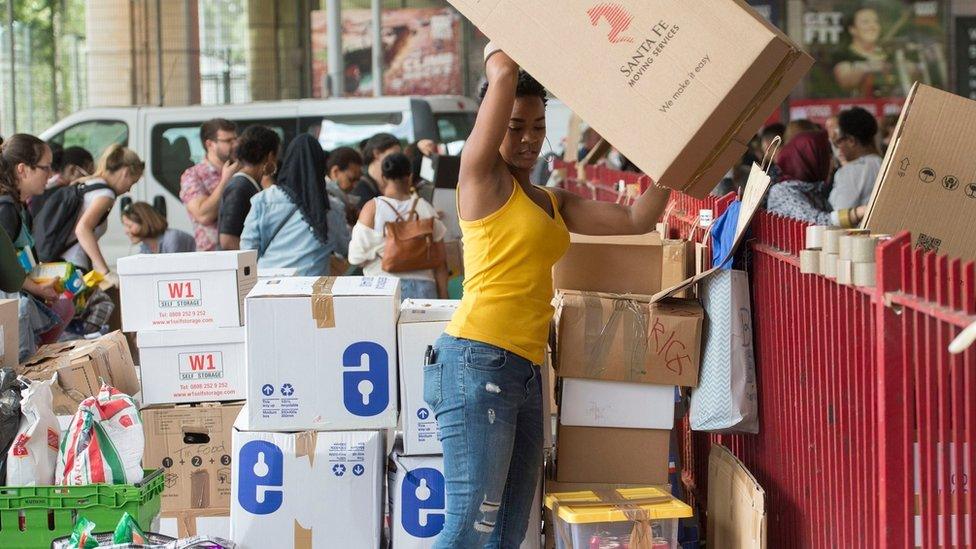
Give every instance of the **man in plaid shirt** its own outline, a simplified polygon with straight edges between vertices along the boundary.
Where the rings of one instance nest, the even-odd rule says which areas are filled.
[[[217,224],[220,200],[225,185],[240,168],[239,163],[231,158],[237,142],[237,126],[232,122],[218,117],[201,124],[201,140],[206,151],[206,155],[203,161],[189,168],[182,174],[181,183],[180,199],[185,204],[193,224],[197,251],[212,251],[218,249],[218,233]]]

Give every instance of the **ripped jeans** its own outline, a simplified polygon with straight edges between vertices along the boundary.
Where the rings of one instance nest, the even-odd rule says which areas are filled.
[[[435,342],[432,363],[424,368],[424,398],[431,407],[438,422],[443,447],[446,488],[446,524],[434,544],[434,549],[510,548],[517,549],[525,536],[543,461],[542,390],[540,368],[520,356],[491,345],[444,334]]]

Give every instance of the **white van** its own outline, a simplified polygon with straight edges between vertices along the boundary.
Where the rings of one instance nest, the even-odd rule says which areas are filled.
[[[263,124],[277,131],[283,138],[283,151],[292,138],[301,133],[315,134],[326,151],[341,146],[358,147],[362,141],[377,133],[391,133],[407,143],[426,138],[445,143],[464,141],[472,130],[477,106],[473,99],[457,96],[404,97],[330,99],[322,100],[310,99],[243,104],[172,107],[127,107],[86,109],[68,116],[40,134],[41,139],[67,147],[82,146],[97,159],[111,143],[122,143],[136,151],[146,163],[145,177],[119,202],[109,220],[109,229],[99,242],[107,260],[112,266],[117,259],[135,252],[122,230],[120,214],[122,206],[131,200],[149,202],[166,212],[170,226],[193,234],[189,216],[179,199],[180,177],[185,169],[201,161],[204,155],[199,129],[202,122],[218,117],[237,122],[240,131],[251,124]]]

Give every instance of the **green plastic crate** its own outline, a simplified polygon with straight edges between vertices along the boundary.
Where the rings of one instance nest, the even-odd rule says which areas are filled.
[[[113,530],[123,513],[127,512],[136,519],[141,527],[147,529],[159,513],[164,485],[163,469],[145,471],[145,476],[142,482],[132,485],[45,486],[33,487],[0,487],[0,549],[36,549],[49,547],[54,539],[69,535],[78,516],[83,516],[95,523],[99,530]]]

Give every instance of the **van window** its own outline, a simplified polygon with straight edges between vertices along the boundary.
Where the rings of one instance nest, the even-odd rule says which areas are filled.
[[[76,146],[84,148],[97,160],[108,146],[114,143],[118,143],[124,145],[128,145],[128,127],[126,123],[118,120],[96,120],[82,122],[69,127],[52,137],[50,141],[66,148]]]
[[[435,114],[439,136],[440,143],[449,143],[457,141],[465,141],[472,131],[475,119],[475,113],[457,112],[459,113],[443,113]]]
[[[389,133],[395,136],[403,143],[408,143],[413,140],[412,117],[410,111],[405,112],[371,113],[340,115],[330,115],[314,119],[320,122],[319,142],[325,151],[331,151],[339,147],[346,146],[352,147],[358,150],[361,142],[379,133]],[[303,126],[309,125],[307,117],[303,122]]]
[[[181,175],[186,169],[202,161],[206,153],[200,138],[200,122],[185,122],[182,123],[159,124],[153,127],[151,134],[151,168],[153,177],[163,185],[174,196],[179,196]],[[283,142],[283,150],[294,136],[295,126],[295,119],[276,119],[272,120],[259,120],[237,121],[239,134],[249,125],[258,124],[266,125],[280,135]]]

